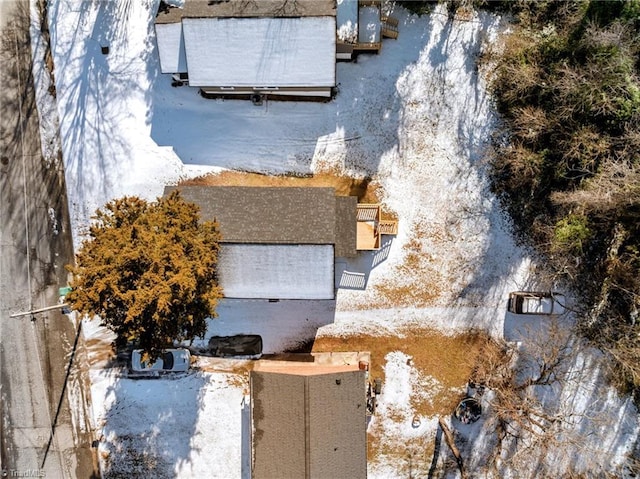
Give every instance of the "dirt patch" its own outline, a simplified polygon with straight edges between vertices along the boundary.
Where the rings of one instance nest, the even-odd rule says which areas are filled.
[[[383,368],[386,355],[393,351],[400,351],[411,357],[412,366],[422,375],[434,378],[439,384],[439,392],[434,396],[433,394],[423,395],[418,394],[410,401],[415,414],[427,416],[446,415],[452,412],[460,398],[460,389],[464,387],[469,379],[482,347],[488,340],[486,336],[476,333],[470,333],[454,336],[446,336],[430,330],[418,329],[403,330],[398,336],[374,336],[365,334],[334,337],[321,336],[316,339],[312,350],[316,352],[341,351],[371,351],[371,377],[386,379]]]
[[[231,171],[224,171],[220,173],[207,175],[183,181],[177,186],[244,186],[267,187],[334,187],[337,196],[357,196],[360,203],[380,203],[380,184],[368,177],[360,178],[354,178],[332,171],[327,170],[310,175],[269,175],[251,172]],[[385,219],[397,219],[391,214],[385,213]]]
[[[116,358],[112,343],[101,338],[89,338],[84,341],[90,367],[94,367],[98,365],[114,362]]]
[[[204,372],[221,373],[228,373],[238,375],[248,375],[250,371],[254,369],[255,361],[249,360],[243,360],[228,358],[216,358],[205,356],[196,356],[196,360],[194,362],[194,367]]]
[[[246,395],[250,393],[249,382],[249,371],[244,371],[227,376],[227,382],[230,386],[243,389],[243,393]]]
[[[428,470],[434,448],[434,444],[431,437],[421,437],[407,438],[405,441],[399,442],[395,440],[390,440],[377,433],[370,433],[368,439],[368,456],[369,460],[383,457],[393,463],[396,468],[396,473],[402,477],[424,477],[415,474],[419,471],[424,471]]]
[[[434,256],[432,251],[441,249],[430,246],[441,242],[439,232],[421,225],[416,225],[410,229],[410,238],[402,247],[403,257],[402,262],[395,266],[394,281],[390,284],[375,284],[376,298],[373,303],[368,303],[365,308],[404,307],[422,307],[433,306],[442,301],[450,284],[441,268],[441,260]]]
[[[461,392],[465,387],[486,344],[491,341],[486,335],[478,333],[470,333],[454,336],[446,336],[431,330],[411,328],[399,332],[397,336],[374,336],[365,334],[334,337],[318,337],[313,346],[313,351],[369,351],[371,355],[370,371],[372,379],[379,377],[386,380],[383,368],[387,354],[394,351],[401,351],[410,357],[410,364],[418,373],[418,377],[429,379],[414,385],[414,393],[410,400],[411,414],[416,416],[437,417],[450,415],[461,398]],[[428,470],[433,452],[432,437],[425,441],[425,437],[403,438],[400,442],[396,436],[389,436],[379,427],[369,429],[368,456],[371,460],[387,460],[391,457],[394,463],[407,470]],[[411,420],[402,404],[397,409],[390,407],[387,418],[399,424]]]

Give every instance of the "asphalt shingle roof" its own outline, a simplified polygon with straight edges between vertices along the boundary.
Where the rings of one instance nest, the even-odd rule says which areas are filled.
[[[336,197],[334,188],[316,187],[252,187],[230,186],[185,186],[181,187],[167,186],[165,190],[165,196],[177,188],[185,200],[192,202],[200,207],[201,218],[206,221],[215,220],[219,222],[223,242],[232,243],[289,244],[335,244],[336,256],[355,256],[356,246],[356,219],[357,197]]]
[[[367,452],[365,389],[365,372],[361,370],[301,374],[294,369],[290,375],[284,372],[252,371],[250,377],[253,429],[252,439],[254,455],[252,472],[254,478],[303,478],[307,477],[330,478],[367,478]]]

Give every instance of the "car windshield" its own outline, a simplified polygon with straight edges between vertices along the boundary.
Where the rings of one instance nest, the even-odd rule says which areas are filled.
[[[174,363],[174,357],[172,352],[166,352],[163,356],[162,361],[163,359],[163,369],[168,370],[169,370],[173,369]]]

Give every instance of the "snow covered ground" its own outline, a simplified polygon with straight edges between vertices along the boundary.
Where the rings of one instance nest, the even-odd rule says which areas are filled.
[[[391,335],[408,326],[425,327],[452,334],[479,328],[498,338],[512,330],[514,319],[505,313],[508,291],[536,287],[536,264],[515,243],[494,196],[490,195],[483,158],[495,121],[483,74],[476,63],[483,50],[495,44],[501,28],[500,18],[481,13],[451,21],[441,5],[430,15],[418,18],[400,9],[393,14],[400,19],[398,40],[385,40],[380,55],[361,55],[356,63],[336,65],[340,92],[331,103],[284,103],[268,101],[258,107],[249,102],[204,100],[189,87],[172,88],[168,77],[160,75],[152,23],[158,0],[118,0],[97,2],[62,0],[51,4],[49,14],[55,67],[58,111],[76,246],[94,210],[109,200],[129,193],[151,199],[161,194],[164,185],[208,171],[231,169],[278,173],[305,173],[329,169],[356,177],[371,176],[380,184],[384,205],[399,217],[399,233],[379,251],[337,264],[336,284],[352,284],[356,277],[364,287],[341,287],[335,301],[221,301],[218,318],[211,321],[208,336],[244,332],[262,334],[266,352],[278,351],[314,336],[365,332]],[[114,475],[150,471],[154,477],[247,477],[246,378],[240,374],[199,372],[171,380],[133,381],[94,364],[92,393],[96,426],[101,432],[101,464]],[[620,464],[638,439],[640,428],[634,407],[603,386],[598,367],[583,392],[565,391],[597,405],[598,416],[620,426],[592,429],[594,422],[581,422],[589,456],[603,472]],[[437,418],[422,418],[420,427],[413,427],[409,396],[437,390],[432,378],[419,376],[402,350],[386,357],[387,381],[378,412],[371,424],[397,445],[423,436],[429,443],[435,432]],[[369,465],[369,477],[397,477],[409,471],[404,461],[374,460]],[[472,465],[482,465],[484,431],[481,424],[465,434]],[[578,470],[588,467],[577,447],[563,451],[563,457],[576,457]],[[87,337],[94,342],[104,338],[104,332],[87,322]]]

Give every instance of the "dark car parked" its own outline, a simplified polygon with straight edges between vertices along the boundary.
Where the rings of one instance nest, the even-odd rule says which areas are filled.
[[[220,357],[242,359],[259,359],[262,355],[263,344],[261,335],[241,334],[242,335],[224,336],[214,336],[209,339],[209,350],[212,355],[216,357]]]

